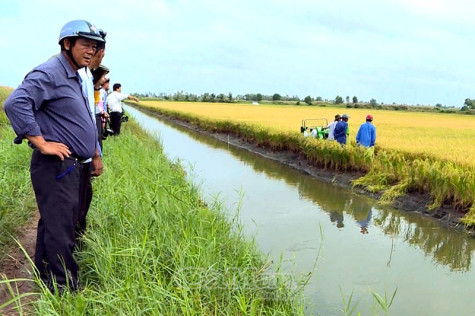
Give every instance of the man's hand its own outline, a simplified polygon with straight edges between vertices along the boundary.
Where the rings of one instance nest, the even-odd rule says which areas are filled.
[[[30,136],[26,135],[25,137],[44,155],[54,155],[59,157],[63,161],[71,155],[71,151],[69,149],[65,144],[56,142],[48,142],[41,136]]]
[[[139,102],[139,99],[137,97],[130,95],[129,94],[127,98],[131,100],[133,100],[137,102]]]
[[[95,155],[92,159],[92,167],[93,171],[91,172],[91,176],[95,177],[100,176],[103,172],[103,163],[101,158],[99,155]]]
[[[92,159],[92,167],[91,176],[96,177],[101,175],[103,171],[103,164],[102,160],[100,156],[99,150],[97,147],[96,150],[95,154]]]

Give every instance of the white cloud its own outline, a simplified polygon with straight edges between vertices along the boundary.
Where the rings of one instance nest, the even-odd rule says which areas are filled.
[[[423,16],[436,19],[458,20],[470,17],[473,13],[475,8],[475,4],[473,1],[465,0],[456,0],[452,1],[442,0],[398,0],[393,2],[401,5],[410,12]]]

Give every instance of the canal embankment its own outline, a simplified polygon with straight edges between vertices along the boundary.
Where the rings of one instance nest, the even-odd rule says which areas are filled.
[[[83,241],[85,246],[76,253],[80,269],[80,278],[85,288],[76,294],[65,293],[62,297],[52,295],[43,285],[32,290],[40,294],[32,307],[39,315],[63,314],[68,315],[99,311],[104,314],[119,314],[136,315],[152,312],[156,314],[218,314],[229,315],[258,313],[296,315],[305,313],[300,287],[279,275],[276,265],[270,263],[251,241],[243,237],[239,224],[230,220],[220,209],[220,205],[206,205],[202,200],[196,187],[187,181],[185,173],[181,166],[168,160],[158,142],[146,134],[134,122],[130,122],[121,135],[107,139],[104,143],[104,174],[93,181],[94,197],[88,216],[89,226]],[[23,208],[20,201],[13,201],[9,211],[14,213]],[[13,155],[16,150],[31,150],[24,144],[10,147]],[[17,292],[17,302],[30,293]],[[27,172],[27,162],[17,166]],[[14,176],[12,170],[2,178]],[[28,181],[24,180],[24,187],[31,187]]]
[[[342,300],[352,296],[357,311],[364,315],[378,314],[374,310],[375,301],[371,300],[374,292],[390,296],[398,289],[391,311],[396,315],[430,315],[463,314],[474,307],[467,299],[475,276],[472,266],[475,240],[466,234],[443,226],[434,218],[381,205],[376,200],[327,180],[322,181],[306,173],[248,150],[239,148],[205,133],[202,133],[130,107],[126,107],[127,114],[137,120],[144,129],[162,143],[166,155],[186,168],[188,176],[198,184],[206,201],[217,201],[225,205],[229,218],[238,218],[242,223],[247,236],[256,242],[260,249],[276,262],[284,262],[281,271],[287,275],[302,276],[311,275],[304,290],[307,303],[322,315],[342,315]],[[443,284],[444,292],[433,289],[434,284]],[[432,293],[421,297],[419,293]]]
[[[472,206],[473,195],[470,191],[470,184],[474,173],[456,169],[452,178],[448,177],[444,180],[443,169],[438,170],[439,163],[432,163],[427,160],[422,162],[414,158],[420,166],[421,174],[430,174],[425,168],[430,168],[431,176],[435,186],[439,185],[450,191],[456,185],[446,184],[462,178],[465,187],[459,189],[464,192],[467,207],[463,208],[458,205],[455,200],[448,198],[444,201],[434,197],[434,193],[428,189],[430,181],[425,181],[425,189],[409,188],[408,180],[402,180],[404,164],[409,164],[409,160],[401,159],[398,153],[391,157],[385,155],[386,170],[372,169],[372,163],[380,165],[373,157],[362,150],[352,148],[346,151],[335,144],[328,145],[319,140],[299,138],[292,136],[278,135],[245,125],[241,126],[232,122],[209,120],[189,114],[161,109],[128,102],[129,105],[136,107],[151,115],[157,116],[195,131],[207,134],[219,140],[250,151],[305,172],[315,177],[358,192],[373,198],[381,203],[409,212],[414,212],[437,219],[441,224],[475,236],[475,226],[471,225],[471,213],[468,209]],[[377,178],[380,171],[382,179],[386,177],[388,172],[393,172],[396,178],[401,178],[394,186],[387,186],[385,190],[371,190],[372,186],[365,184],[367,178]],[[442,195],[450,195],[453,193],[443,193]]]

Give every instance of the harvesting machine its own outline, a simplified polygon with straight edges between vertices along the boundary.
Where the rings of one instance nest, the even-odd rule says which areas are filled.
[[[325,118],[314,118],[312,119],[303,119],[302,122],[301,129],[300,127],[300,132],[304,134],[304,136],[308,136],[319,139],[327,139],[328,137],[328,130],[327,128],[328,124],[328,120]]]

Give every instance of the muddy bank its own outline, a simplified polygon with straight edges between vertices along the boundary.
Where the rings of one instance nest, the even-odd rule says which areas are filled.
[[[29,260],[25,255],[21,248],[16,245],[11,248],[6,257],[0,264],[0,280],[7,279],[23,279],[21,281],[10,283],[16,296],[34,292],[36,288],[34,281],[33,267],[31,265]],[[29,219],[27,223],[18,230],[20,233],[18,237],[18,241],[22,246],[29,257],[33,260],[36,242],[37,223],[39,219],[39,213],[37,210],[34,215]],[[6,315],[10,316],[17,315],[29,315],[32,309],[29,304],[36,299],[37,295],[33,295],[23,297],[20,304],[22,305],[21,311],[17,308],[18,304],[14,303],[7,306],[0,310],[0,315]],[[10,291],[6,285],[2,284],[0,287],[0,306],[12,299]]]
[[[366,191],[361,188],[352,188],[352,181],[364,175],[363,173],[355,172],[340,172],[324,169],[311,165],[304,156],[290,151],[277,151],[251,143],[236,135],[231,134],[211,132],[197,127],[184,121],[166,116],[150,110],[135,106],[134,104],[129,104],[150,115],[187,128],[197,132],[211,136],[221,141],[246,150],[289,166],[299,170],[321,180],[329,182],[344,188],[349,189],[368,196],[376,200],[380,200],[381,194],[376,194]],[[448,206],[441,207],[429,212],[428,207],[432,201],[431,196],[427,194],[411,193],[396,199],[390,206],[408,212],[416,212],[423,216],[427,216],[435,218],[439,221],[441,225],[453,228],[475,236],[475,229],[465,227],[459,220],[466,214]]]

